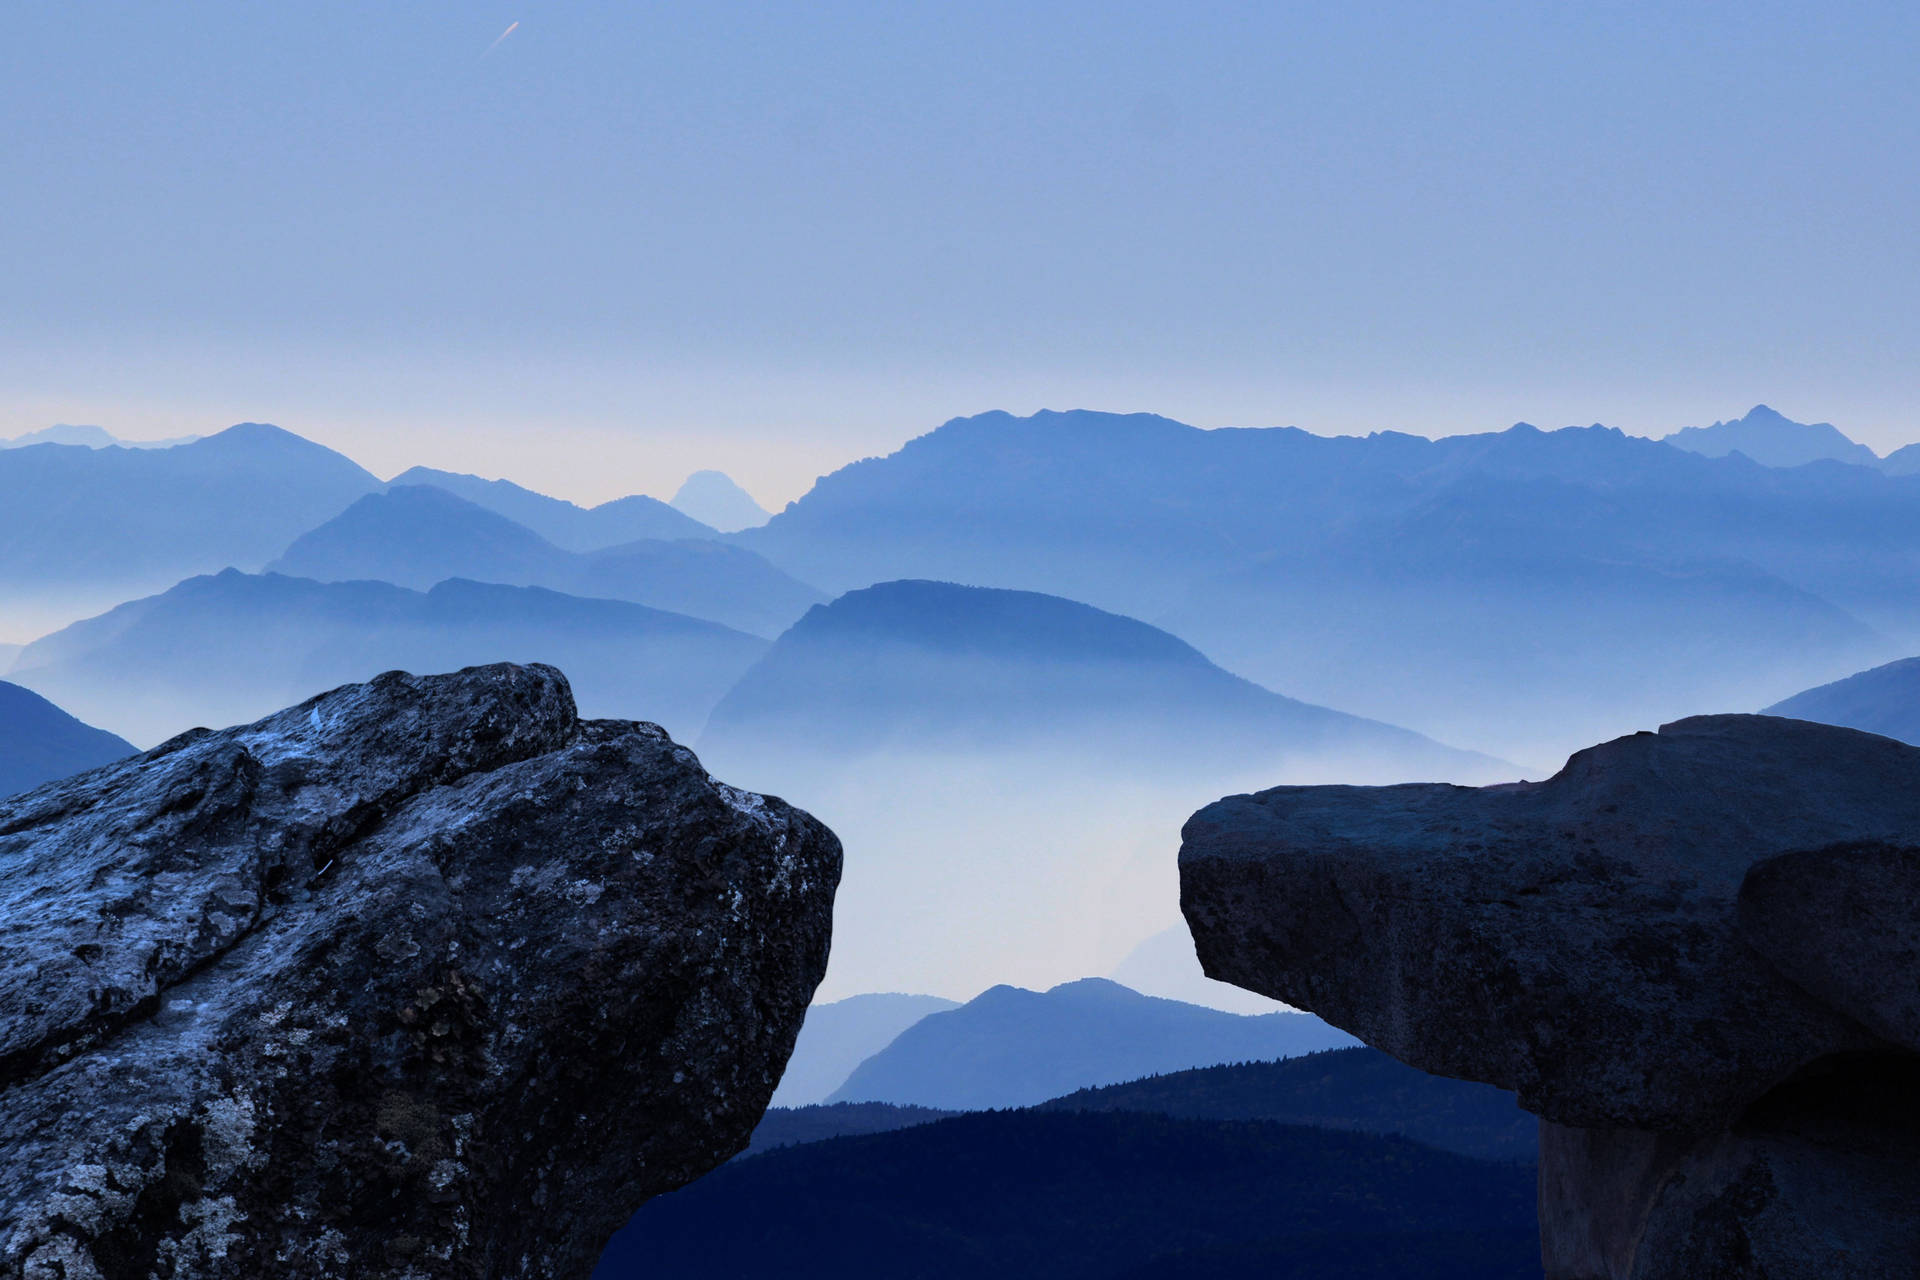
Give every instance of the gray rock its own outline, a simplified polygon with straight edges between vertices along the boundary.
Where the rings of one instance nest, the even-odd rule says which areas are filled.
[[[1541,1220],[1550,1280],[1667,1280],[1680,1277],[1894,1277],[1920,1272],[1920,981],[1920,749],[1868,733],[1766,716],[1693,718],[1576,753],[1552,780],[1491,787],[1292,787],[1220,800],[1189,820],[1181,853],[1182,903],[1207,974],[1305,1008],[1419,1068],[1514,1089],[1542,1123]]]
[[[1822,1056],[1885,1044],[1856,1019],[1866,997],[1836,1007],[1827,988],[1808,990],[1786,976],[1744,939],[1736,901],[1748,872],[1763,861],[1848,845],[1891,859],[1920,844],[1920,749],[1852,730],[1766,716],[1697,717],[1581,751],[1550,781],[1496,786],[1288,787],[1220,800],[1189,820],[1180,857],[1183,905],[1207,974],[1310,1010],[1417,1067],[1515,1089],[1526,1107],[1557,1123],[1699,1133],[1721,1129],[1768,1090]],[[1852,947],[1851,927],[1838,918],[1804,937],[1823,953]],[[1784,957],[1794,945],[1784,937],[1767,945]]]
[[[245,728],[187,733],[148,754],[0,802],[0,1278],[230,1277],[585,1277],[607,1236],[647,1197],[683,1184],[743,1148],[771,1093],[824,967],[841,850],[831,833],[803,812],[715,781],[654,725],[579,721],[565,679],[551,668],[494,666],[423,679],[397,673],[335,691]]]

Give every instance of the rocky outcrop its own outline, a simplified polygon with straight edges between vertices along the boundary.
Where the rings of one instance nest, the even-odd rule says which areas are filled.
[[[1292,787],[1220,800],[1189,820],[1181,854],[1183,906],[1207,973],[1307,1009],[1419,1068],[1511,1088],[1542,1120],[1542,1229],[1550,1278],[1885,1276],[1920,1274],[1920,1216],[1894,1206],[1920,1202],[1920,749],[1855,731],[1771,717],[1721,716],[1690,719],[1579,752],[1549,781],[1498,786]]]
[[[245,728],[188,733],[147,754],[0,803],[0,1278],[26,1280],[140,1277],[585,1277],[606,1237],[647,1197],[687,1182],[744,1146],[773,1089],[824,965],[841,850],[833,835],[804,812],[714,781],[655,725],[578,720],[565,678],[549,667],[492,666],[424,679],[397,673],[335,691]]]

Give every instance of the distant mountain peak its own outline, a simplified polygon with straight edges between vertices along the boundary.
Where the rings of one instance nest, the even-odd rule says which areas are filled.
[[[637,494],[588,508],[530,490],[510,481],[415,466],[389,480],[389,486],[429,486],[441,489],[529,528],[554,545],[573,551],[591,551],[644,539],[711,538],[715,529],[656,499]]]
[[[1880,460],[1871,449],[1850,439],[1830,422],[1802,423],[1789,418],[1765,403],[1757,403],[1741,418],[1718,421],[1707,427],[1688,427],[1664,437],[1664,443],[1710,457],[1723,457],[1737,452],[1767,467],[1795,467],[1826,459],[1876,468]]]
[[[1108,998],[1154,999],[1107,977],[1091,976],[1060,983],[1047,990],[1046,994],[1055,995],[1059,994]]]
[[[827,1101],[873,1101],[961,1109],[1030,1105],[1081,1088],[1221,1062],[1273,1059],[1355,1043],[1351,1037],[1306,1014],[1292,1012],[1245,1016],[1141,994],[1108,979],[1092,977],[1037,991],[1001,983],[960,1007],[928,1015],[901,1032],[887,1046],[861,1063]]]
[[[709,469],[692,472],[668,504],[686,515],[719,531],[728,533],[764,525],[771,514],[725,473]]]
[[[1180,638],[1136,619],[1044,593],[911,579],[875,584],[810,609],[714,709],[702,744],[737,749],[792,751],[849,760],[883,751],[1056,750],[1109,767],[1147,768],[1159,775],[1258,760],[1278,768],[1284,758],[1351,759],[1355,769],[1454,773],[1493,764],[1449,750],[1408,731],[1284,697],[1223,670]]]
[[[235,440],[268,439],[276,440],[290,438],[307,441],[296,433],[272,423],[249,421],[243,421],[230,426],[208,438],[213,439],[225,438]]]
[[[430,473],[409,472],[293,541],[269,568],[295,576],[330,582],[376,579],[424,591],[450,578],[550,589],[585,598],[624,600],[718,622],[766,637],[775,636],[821,598],[818,593],[784,574],[749,550],[713,540],[640,538],[590,551],[571,551],[502,512],[432,482],[409,483]],[[561,535],[582,535],[580,521],[593,521],[594,514],[508,486],[500,491],[473,490],[518,499],[531,513]],[[662,506],[670,525],[665,532],[705,528]],[[604,535],[622,532],[617,520],[602,525]]]
[[[797,638],[817,634],[872,635],[942,651],[1025,657],[1055,656],[1118,661],[1167,662],[1197,667],[1208,665],[1204,656],[1180,639],[1140,621],[1057,596],[1005,588],[982,587],[925,579],[902,579],[858,589],[812,611],[798,626]]]

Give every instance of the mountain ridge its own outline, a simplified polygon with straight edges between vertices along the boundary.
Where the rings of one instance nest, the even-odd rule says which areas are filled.
[[[901,1032],[888,1046],[859,1065],[827,1103],[871,1101],[957,1110],[1029,1106],[1077,1089],[1222,1061],[1277,1058],[1353,1043],[1352,1037],[1300,1012],[1238,1015],[1139,994],[1107,979],[1087,978],[1038,992],[1001,983],[956,1009],[928,1015]]]
[[[714,539],[643,539],[585,552],[566,550],[509,517],[434,485],[391,485],[384,491],[363,496],[340,514],[295,539],[267,570],[321,581],[380,580],[422,591],[451,578],[545,588],[580,597],[624,600],[712,621],[765,637],[775,636],[822,596],[746,549]]]
[[[1131,754],[1163,764],[1171,746],[1201,758],[1265,753],[1269,763],[1291,752],[1396,755],[1454,769],[1501,769],[1499,762],[1458,752],[1405,729],[1288,698],[1220,669],[1185,640],[1143,622],[1050,594],[905,579],[857,589],[807,611],[715,707],[704,740],[742,741],[763,748],[790,740],[854,755],[904,747],[986,749],[1021,743],[1052,743],[1100,757]]]
[[[1667,444],[1715,458],[1737,451],[1766,466],[1793,467],[1827,459],[1864,467],[1879,467],[1884,461],[1871,449],[1850,439],[1830,422],[1801,423],[1788,418],[1764,404],[1757,404],[1739,419],[1718,421],[1707,427],[1687,427],[1661,438]]]
[[[584,552],[645,539],[715,538],[717,531],[658,500],[644,495],[632,495],[585,508],[566,500],[538,493],[505,479],[488,480],[474,475],[414,466],[387,481],[388,486],[424,485],[439,488],[523,525],[562,549]]]
[[[1753,704],[1920,645],[1920,606],[1905,585],[1920,568],[1920,479],[1831,462],[1780,470],[1737,455],[1713,458],[1601,426],[1544,431],[1522,424],[1504,431],[1431,440],[1398,433],[1323,438],[1294,428],[1197,429],[1160,416],[1047,411],[1024,419],[1000,411],[951,421],[886,455],[835,470],[764,526],[732,537],[829,592],[895,579],[933,579],[1057,595],[1165,627],[1230,669],[1296,697],[1544,766],[1584,743],[1696,712]],[[1535,607],[1541,583],[1573,582],[1545,612]]]
[[[271,709],[391,669],[440,671],[514,658],[547,662],[565,669],[586,715],[655,720],[683,738],[692,737],[713,702],[766,647],[766,641],[715,623],[627,602],[576,598],[540,588],[448,580],[423,593],[376,581],[325,584],[276,574],[249,575],[231,569],[186,580],[157,595],[137,599],[35,641],[21,652],[10,675],[16,681],[138,741],[157,742],[194,725],[244,723],[262,706]]]
[[[675,509],[724,533],[735,532],[764,524],[771,514],[725,473],[715,470],[701,470],[693,473],[684,481],[669,503]]]
[[[0,451],[0,612],[22,632],[5,637],[19,641],[139,595],[161,590],[184,578],[225,568],[258,569],[301,533],[335,515],[381,482],[342,454],[269,424],[240,423],[212,435],[168,448],[137,449],[41,444]]]

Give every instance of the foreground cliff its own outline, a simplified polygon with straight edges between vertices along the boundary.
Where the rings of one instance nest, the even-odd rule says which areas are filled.
[[[1691,719],[1583,751],[1547,782],[1490,787],[1291,787],[1218,801],[1189,820],[1181,855],[1183,905],[1207,973],[1310,1010],[1413,1065],[1514,1089],[1542,1121],[1541,1220],[1547,1275],[1555,1280],[1691,1277],[1893,1277],[1920,1273],[1920,919],[1920,749],[1855,731],[1769,717],[1726,716]]]
[[[773,1090],[825,961],[841,852],[833,835],[805,813],[717,782],[654,725],[579,721],[565,679],[551,668],[494,666],[423,679],[396,673],[338,690],[245,728],[184,735],[151,753],[0,803],[0,1277],[38,1280],[137,1277],[585,1277],[607,1236],[647,1197],[687,1182],[742,1148]]]

